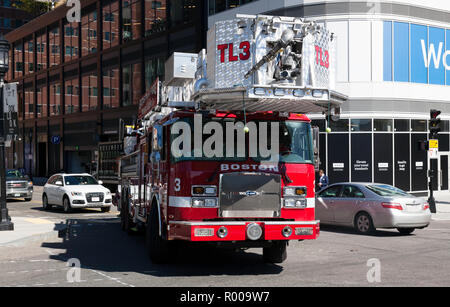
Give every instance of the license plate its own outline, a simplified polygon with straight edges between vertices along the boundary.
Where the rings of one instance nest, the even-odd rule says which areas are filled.
[[[20,197],[22,195],[20,194],[14,194],[15,197]]]
[[[91,201],[94,202],[99,202],[100,200],[100,198],[98,197],[92,197]]]
[[[303,227],[301,228],[295,228],[295,234],[298,235],[313,235],[313,233],[314,233],[312,228],[307,228]]]

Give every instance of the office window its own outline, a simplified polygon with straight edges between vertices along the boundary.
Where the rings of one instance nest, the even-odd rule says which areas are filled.
[[[36,41],[36,49],[37,67],[37,71],[42,70],[47,68],[47,46],[46,35],[45,33],[37,37]]]
[[[82,52],[82,56],[84,56],[97,51],[97,15],[95,11],[82,16],[81,21],[81,34],[82,39],[81,43]]]
[[[151,0],[145,0],[145,16],[144,14],[145,20],[145,36],[148,36],[154,33],[161,32],[166,29],[167,11],[167,0],[157,0],[159,1]]]
[[[46,85],[41,87],[37,88],[36,99],[37,97],[36,106],[36,114],[38,118],[47,117],[47,89]]]
[[[134,104],[138,104],[140,99],[142,95],[141,78],[141,66],[140,62],[135,64],[129,65],[124,66],[122,71],[123,77],[123,96],[122,98],[123,106],[128,106]]]
[[[119,92],[119,68],[110,68],[103,71],[103,108],[105,109],[116,108],[120,106],[119,97],[118,98]]]
[[[351,119],[351,131],[356,132],[368,131],[372,131],[372,120],[370,119]]]
[[[34,101],[34,91],[32,87],[30,87],[25,89],[25,103],[24,107],[25,119],[30,119],[34,118],[34,106],[35,108]]]
[[[25,72],[26,74],[33,73],[34,71],[34,58],[33,60],[34,54],[34,44],[32,40],[27,40],[29,41],[25,42],[25,52],[24,50],[25,58]]]
[[[393,120],[391,119],[374,119],[374,131],[379,132],[392,132],[394,129],[393,124]]]
[[[97,109],[98,103],[98,82],[96,73],[92,73],[89,75],[82,76],[82,112],[92,111]]]
[[[107,49],[116,46],[119,42],[118,36],[119,31],[118,29],[119,23],[118,25],[119,19],[119,5],[120,5],[118,0],[111,0],[104,3],[103,8],[103,49]]]
[[[60,83],[55,83],[50,85],[50,95],[49,100],[50,104],[49,106],[50,116],[56,116],[61,114],[61,87]]]
[[[125,42],[131,40],[136,39],[140,36],[141,24],[141,17],[140,0],[124,0],[122,3],[122,37]]]
[[[23,54],[23,44],[21,43],[17,43],[15,44],[14,45],[14,59],[15,63],[14,68],[15,69],[14,76],[16,78],[23,76],[24,71]]]
[[[411,131],[418,132],[427,132],[428,130],[427,124],[427,120],[412,120],[411,123]]]
[[[65,96],[65,113],[68,114],[79,112],[79,95],[80,95],[78,78],[73,78],[75,79],[67,80],[65,82],[65,89],[66,87]]]
[[[150,59],[145,61],[145,87],[146,91],[150,88],[152,84],[155,80],[158,77],[162,78],[164,74],[165,65],[165,61],[164,58],[160,57],[161,58]]]
[[[201,18],[201,12],[200,1],[196,0],[180,0],[171,2],[170,11],[170,23],[172,27],[185,23],[192,22],[198,22]]]
[[[78,39],[79,33],[78,23],[74,22],[72,23],[66,23],[64,26],[64,48],[65,52],[64,57],[64,61],[70,61],[73,59],[77,58],[79,53]]]

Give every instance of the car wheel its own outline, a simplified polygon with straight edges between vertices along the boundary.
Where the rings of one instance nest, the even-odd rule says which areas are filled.
[[[48,203],[48,199],[46,193],[45,195],[44,193],[42,202],[43,204],[43,209],[46,210],[50,210],[52,206]]]
[[[101,210],[104,214],[105,213],[110,212],[111,208],[112,207],[102,207]]]
[[[374,232],[375,230],[372,220],[372,219],[368,213],[362,212],[357,215],[355,219],[355,228],[358,233],[363,234],[370,234]]]
[[[401,234],[406,235],[412,234],[415,230],[415,228],[397,228],[397,229]]]
[[[65,198],[64,196],[63,203],[63,208],[65,213],[70,213],[72,212],[72,208],[70,204],[69,198],[66,196]]]
[[[263,248],[263,256],[264,262],[269,263],[278,264],[284,262],[287,258],[287,242],[283,241],[276,241],[278,242],[274,242],[272,246],[270,247]]]

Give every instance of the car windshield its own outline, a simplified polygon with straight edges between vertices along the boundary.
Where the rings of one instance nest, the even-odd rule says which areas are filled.
[[[269,162],[270,158],[275,158],[277,162],[288,163],[303,163],[312,164],[314,159],[312,140],[311,127],[309,122],[297,121],[265,121],[257,120],[248,123],[248,127],[255,127],[245,133],[243,128],[244,124],[233,118],[214,118],[206,120],[204,118],[202,124],[209,133],[202,133],[202,139],[203,143],[199,144],[203,148],[203,153],[200,149],[200,154],[196,155],[194,150],[196,146],[193,134],[194,130],[194,120],[191,118],[185,118],[180,121],[185,127],[175,133],[172,130],[171,137],[171,147],[172,153],[176,153],[176,157],[171,156],[175,163],[183,161],[245,161],[250,158],[257,162]],[[272,133],[277,133],[278,140],[274,140],[274,144],[278,144],[278,150],[273,150],[270,148],[272,144]],[[206,149],[213,148],[213,155],[206,155],[204,151]],[[267,153],[276,153],[274,157]],[[249,147],[250,143],[253,147],[252,151]],[[264,149],[264,154],[260,151]]]
[[[411,195],[402,190],[399,189],[389,185],[368,185],[367,188],[373,192],[381,196],[400,196],[407,197],[411,196]]]
[[[27,179],[27,177],[23,175],[20,171],[16,170],[7,170],[6,175],[6,179],[9,180],[26,179]]]
[[[64,181],[65,185],[69,186],[78,185],[98,185],[98,183],[93,177],[89,176],[82,175],[79,175],[75,176],[66,176],[64,177]]]

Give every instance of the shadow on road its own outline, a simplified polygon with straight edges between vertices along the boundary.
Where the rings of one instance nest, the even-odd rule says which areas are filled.
[[[49,258],[65,262],[72,258],[79,259],[82,267],[106,272],[133,272],[162,277],[228,275],[254,275],[277,274],[283,272],[283,267],[264,263],[261,255],[253,252],[226,250],[203,245],[200,246],[181,242],[174,262],[166,265],[153,265],[147,255],[144,235],[140,234],[129,235],[120,230],[120,221],[116,218],[110,219],[73,219],[67,220],[66,224],[57,224],[55,229],[60,229],[64,225],[64,230],[58,232],[63,242],[46,242],[41,246],[51,250],[54,255]]]
[[[321,224],[320,227],[320,231],[323,232],[329,232],[345,234],[357,236],[361,236],[382,237],[394,237],[409,236],[413,236],[414,234],[409,235],[405,235],[393,230],[379,230],[377,229],[374,233],[367,235],[360,234],[356,232],[353,228],[344,226],[338,226]]]

